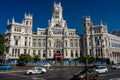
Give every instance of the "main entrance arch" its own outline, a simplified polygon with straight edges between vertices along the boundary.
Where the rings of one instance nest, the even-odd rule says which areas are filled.
[[[57,40],[57,41],[54,45],[54,59],[56,60],[58,60],[61,59],[59,60],[63,59],[64,55],[63,57],[63,49],[64,51],[63,47],[63,43]]]

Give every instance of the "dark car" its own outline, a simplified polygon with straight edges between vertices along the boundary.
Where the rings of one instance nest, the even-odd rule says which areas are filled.
[[[88,68],[90,69],[86,69],[80,72],[79,72],[73,76],[70,80],[86,80],[87,77],[87,80],[89,79],[98,80],[98,75],[99,73],[92,68]]]
[[[8,65],[0,64],[0,70],[6,70],[11,69],[11,65]]]
[[[15,65],[18,66],[25,66],[26,65],[25,62],[19,62]]]

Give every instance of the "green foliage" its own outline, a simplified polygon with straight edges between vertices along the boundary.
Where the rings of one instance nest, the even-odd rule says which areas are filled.
[[[78,59],[83,62],[87,61],[86,60],[84,55],[81,55]]]
[[[87,56],[81,55],[78,59],[83,62],[87,62],[86,61],[87,58],[88,62],[92,62],[96,60],[95,59],[93,56]]]
[[[23,61],[27,63],[28,62],[34,59],[28,54],[21,54],[19,57],[19,61]]]
[[[40,60],[39,55],[35,55],[34,58],[34,60],[35,62],[39,60],[39,58]]]
[[[5,48],[5,42],[4,35],[2,34],[0,34],[0,55],[4,54]]]
[[[88,58],[88,62],[92,62],[96,60],[95,59],[93,56],[89,56]]]

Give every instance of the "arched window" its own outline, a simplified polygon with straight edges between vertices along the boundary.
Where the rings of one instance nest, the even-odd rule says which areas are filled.
[[[56,28],[61,28],[61,25],[57,24],[53,27]]]

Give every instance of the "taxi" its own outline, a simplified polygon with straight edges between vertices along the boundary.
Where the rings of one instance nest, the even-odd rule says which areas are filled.
[[[46,73],[47,69],[46,71],[46,68],[40,67],[33,67],[33,68],[25,71],[25,74],[28,75],[37,74]]]

